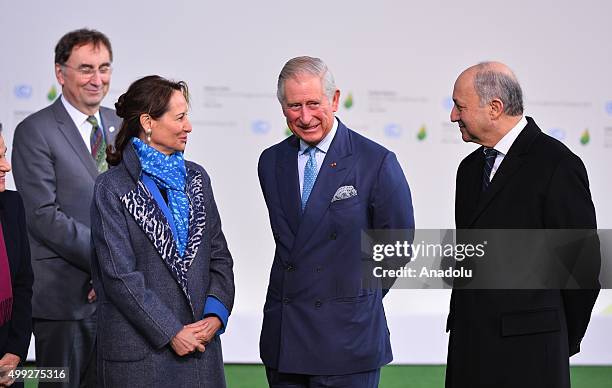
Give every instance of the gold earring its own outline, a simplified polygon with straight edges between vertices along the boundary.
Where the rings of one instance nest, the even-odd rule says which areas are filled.
[[[151,141],[152,130],[149,128],[145,130],[146,139],[145,137],[145,139],[147,144],[149,144]]]

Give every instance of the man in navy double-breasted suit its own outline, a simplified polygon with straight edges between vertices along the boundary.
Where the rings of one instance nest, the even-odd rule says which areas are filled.
[[[410,189],[394,153],[351,130],[333,116],[338,106],[340,93],[327,66],[319,58],[299,57],[287,62],[279,75],[278,97],[293,136],[265,150],[260,157],[258,172],[269,215],[276,248],[264,310],[264,318],[260,344],[261,357],[266,367],[270,387],[303,387],[323,386],[378,387],[380,367],[393,360],[382,299],[384,292],[379,288],[364,287],[362,280],[361,231],[369,229],[414,229]]]

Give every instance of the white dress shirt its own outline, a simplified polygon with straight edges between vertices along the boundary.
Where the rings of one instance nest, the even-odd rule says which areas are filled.
[[[86,146],[91,154],[91,149],[90,138],[93,125],[87,121],[88,115],[83,113],[73,106],[67,101],[63,95],[61,95],[61,101],[72,120],[79,131],[84,142]],[[94,114],[100,128],[103,128],[99,110]]]
[[[316,167],[317,175],[318,173],[335,135],[338,127],[338,123],[336,118],[334,118],[334,122],[330,131],[316,146],[315,158],[317,163]],[[304,172],[306,164],[309,158],[309,154],[304,152],[310,145],[300,139],[300,145],[297,156],[300,190],[300,196],[303,190]]]
[[[491,171],[490,180],[491,181],[506,155],[514,142],[518,136],[527,125],[527,119],[523,116],[517,124],[493,147],[498,153]]]

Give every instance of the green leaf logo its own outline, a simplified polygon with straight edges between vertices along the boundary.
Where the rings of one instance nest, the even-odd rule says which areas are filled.
[[[47,99],[51,102],[53,102],[57,97],[58,93],[57,89],[55,85],[52,85],[47,95]]]
[[[285,130],[285,135],[287,136],[291,136],[293,134],[289,127],[286,127]]]
[[[590,137],[589,130],[587,129],[585,129],[580,138],[580,143],[583,145],[587,145],[590,141]]]
[[[353,97],[352,93],[349,92],[349,93],[343,104],[346,109],[350,109],[353,105],[354,104]]]
[[[426,126],[424,125],[422,125],[419,130],[417,134],[417,138],[419,141],[423,141],[427,136]]]

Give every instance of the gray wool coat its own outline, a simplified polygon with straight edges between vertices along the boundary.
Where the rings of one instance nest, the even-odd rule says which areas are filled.
[[[140,179],[141,165],[134,149],[130,144],[123,152],[123,160],[119,165],[100,175],[96,181],[92,206],[92,238],[96,254],[92,263],[93,282],[98,299],[98,384],[104,387],[225,387],[221,342],[217,335],[204,352],[181,357],[175,354],[168,342],[186,325],[202,318],[205,301],[208,296],[214,296],[231,312],[234,300],[233,261],[221,228],[221,222],[213,196],[209,177],[203,167],[187,161],[187,194],[190,204],[189,237],[181,265],[189,267],[184,277],[177,268],[177,248],[168,222],[154,199]]]

